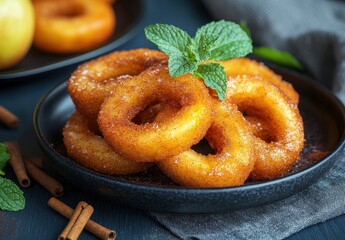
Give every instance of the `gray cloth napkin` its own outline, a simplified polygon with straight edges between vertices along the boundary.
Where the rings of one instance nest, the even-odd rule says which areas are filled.
[[[263,1],[253,0],[203,0],[206,6],[216,19],[225,19],[237,22],[246,21],[251,30],[254,43],[271,47],[290,52],[299,59],[314,79],[334,92],[345,103],[345,1],[317,0],[267,0]],[[282,239],[308,226],[345,213],[345,158],[343,153],[329,172],[316,183],[299,193],[276,203],[248,209],[240,210],[225,214],[167,214],[151,212],[150,214],[177,236],[184,239]]]
[[[237,22],[246,21],[251,31],[253,40],[255,44],[263,45],[290,52],[301,61],[308,72],[316,80],[331,90],[345,103],[345,1],[317,0],[231,0],[203,0],[206,6],[216,19],[225,19]]]
[[[340,158],[333,166],[331,170],[322,177],[319,181],[308,188],[293,196],[275,203],[248,209],[235,211],[230,213],[224,214],[167,214],[151,212],[150,214],[177,236],[182,239],[203,239],[207,240],[220,239],[231,239],[246,240],[250,239],[263,240],[273,240],[282,239],[308,226],[321,222],[339,215],[345,213],[345,158]]]

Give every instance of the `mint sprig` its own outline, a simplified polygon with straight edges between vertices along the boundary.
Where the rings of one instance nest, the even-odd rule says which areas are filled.
[[[145,32],[146,38],[158,46],[158,48],[169,56],[168,66],[170,75],[174,77],[180,76],[187,73],[191,73],[196,77],[202,78],[207,86],[215,90],[220,100],[224,100],[227,86],[226,75],[224,69],[220,64],[215,62],[212,63],[206,62],[210,60],[224,60],[233,58],[242,57],[252,52],[252,42],[249,36],[242,29],[239,25],[232,22],[221,20],[222,21],[208,23],[198,29],[194,38],[191,38],[188,33],[177,27],[166,24],[153,24],[146,27]]]
[[[13,211],[17,211],[23,209],[25,206],[25,199],[22,192],[17,185],[10,180],[2,177],[0,177],[0,209],[2,210]]]
[[[25,199],[22,192],[17,185],[10,180],[3,177],[1,177],[1,175],[5,175],[3,169],[9,160],[10,158],[10,154],[8,154],[5,144],[0,143],[0,206],[0,210],[17,211],[23,209],[25,206]]]

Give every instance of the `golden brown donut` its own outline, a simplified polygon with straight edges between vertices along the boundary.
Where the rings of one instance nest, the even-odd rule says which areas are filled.
[[[135,50],[116,51],[80,65],[72,74],[67,83],[69,92],[74,103],[78,111],[87,118],[95,122],[97,118],[100,107],[106,97],[110,95],[114,88],[117,82],[139,74],[149,67],[167,59],[167,56],[163,53],[159,51],[147,49],[133,49]]]
[[[151,67],[135,77],[119,82],[112,95],[105,100],[101,107],[98,118],[98,122],[99,128],[107,142],[113,147],[116,152],[125,157],[137,161],[150,162],[163,160],[186,150],[203,138],[211,123],[212,119],[212,100],[205,85],[200,79],[194,78],[191,74],[187,74],[180,77],[172,78],[169,73],[167,67],[167,62]],[[132,120],[138,113],[150,106],[159,103],[168,104],[171,102],[177,102],[182,108],[175,114],[171,118],[139,125],[134,123]]]
[[[275,73],[270,69],[264,65],[264,64],[248,58],[236,58],[219,62],[224,68],[228,78],[232,75],[244,75],[259,76],[272,84],[277,87],[285,94],[286,94],[291,101],[292,102],[297,105],[299,101],[299,94],[296,92],[291,84],[283,80],[281,76]]]
[[[208,142],[216,152],[215,154],[210,154],[206,156],[198,153],[191,149],[163,161],[157,163],[160,169],[175,182],[183,186],[201,188],[212,188],[236,186],[243,185],[252,170],[254,166],[254,159],[253,136],[250,132],[249,126],[241,114],[237,109],[237,107],[229,102],[221,102],[217,101],[214,105],[214,116],[213,121],[206,135]]]
[[[35,0],[33,4],[35,11],[35,23],[34,46],[43,51],[51,53],[65,54],[85,52],[100,46],[106,42],[112,35],[115,29],[116,23],[115,13],[112,7],[106,2],[97,0],[47,0]]]
[[[70,118],[63,129],[63,139],[68,155],[79,164],[94,171],[105,174],[118,175],[122,175],[140,172],[149,168],[152,165],[148,163],[140,163],[130,160],[124,158],[115,153],[109,145],[104,140],[101,136],[92,131],[87,120],[79,113],[75,112]]]
[[[303,122],[296,105],[291,103],[289,99],[277,88],[260,77],[256,76],[239,75],[229,77],[226,96],[226,100],[237,105],[240,111],[245,113],[248,116],[264,119],[269,126],[270,130],[270,141],[268,142],[256,136],[254,143],[256,160],[254,169],[249,178],[256,180],[263,180],[277,178],[283,176],[299,158],[299,154],[303,148],[304,144],[304,133]]]

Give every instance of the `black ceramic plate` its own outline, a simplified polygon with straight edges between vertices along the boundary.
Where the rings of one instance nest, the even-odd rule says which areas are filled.
[[[85,61],[113,50],[132,38],[140,28],[138,27],[143,14],[143,6],[141,0],[117,0],[113,6],[116,14],[116,28],[112,37],[102,46],[94,50],[81,54],[76,54],[62,55],[45,53],[33,47],[30,50],[24,59],[19,64],[12,68],[0,72],[0,82],[4,82],[8,80],[19,79],[30,76],[53,70],[80,62]]]
[[[313,183],[325,173],[337,159],[344,147],[345,111],[343,105],[331,94],[323,88],[302,76],[280,69],[274,69],[279,73],[283,75],[284,79],[291,82],[300,94],[300,111],[304,120],[306,143],[301,155],[301,159],[287,176],[275,180],[260,182],[248,182],[244,186],[214,189],[197,189],[185,188],[175,185],[156,168],[154,167],[143,173],[130,176],[119,177],[103,175],[87,169],[77,164],[67,156],[62,141],[62,129],[68,118],[75,110],[64,83],[59,85],[46,94],[39,103],[34,114],[34,125],[40,146],[47,157],[47,161],[63,176],[81,190],[98,194],[109,200],[132,207],[163,212],[188,213],[219,213],[269,203],[280,200],[298,192]]]

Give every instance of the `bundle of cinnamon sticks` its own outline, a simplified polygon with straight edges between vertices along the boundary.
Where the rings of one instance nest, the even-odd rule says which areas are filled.
[[[49,191],[54,197],[50,198],[47,204],[62,215],[70,220],[58,238],[60,240],[71,240],[78,239],[84,228],[101,239],[111,240],[116,238],[116,232],[106,228],[91,220],[90,217],[94,210],[92,206],[83,201],[79,202],[75,209],[73,209],[66,205],[55,197],[61,197],[64,193],[64,189],[61,183],[56,180],[43,171],[43,160],[39,157],[23,157],[17,141],[8,141],[4,143],[10,156],[9,164],[10,164],[21,187],[27,188],[32,184],[29,176]],[[19,118],[5,108],[0,105],[0,122],[7,126],[9,128],[16,128],[19,124]]]
[[[90,217],[94,210],[92,206],[83,201],[79,202],[76,208],[72,209],[56,198],[62,196],[64,192],[63,187],[59,182],[42,171],[43,164],[41,158],[23,158],[17,142],[14,141],[10,142],[4,142],[7,147],[7,150],[11,157],[9,162],[12,167],[21,186],[25,188],[29,187],[31,183],[29,175],[36,181],[52,193],[53,197],[48,201],[48,205],[65,217],[70,219],[67,225],[58,238],[60,240],[70,240],[77,239],[83,230],[84,228],[99,238],[108,240],[115,239],[116,236],[116,232],[108,229],[91,220]]]
[[[116,238],[116,232],[112,230],[106,228],[91,220],[90,217],[93,212],[93,207],[85,202],[84,201],[80,201],[77,206],[74,210],[60,201],[54,197],[49,199],[48,204],[49,206],[62,215],[70,220],[60,235],[58,240],[70,239],[68,240],[77,239],[79,235],[84,228],[96,236],[101,239],[108,240],[112,240]]]

